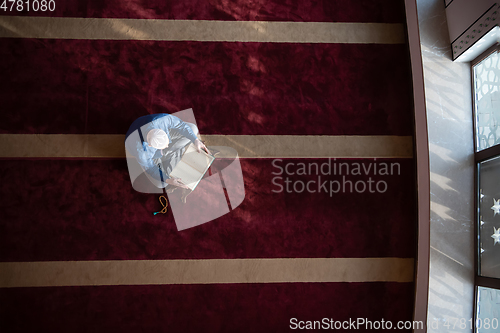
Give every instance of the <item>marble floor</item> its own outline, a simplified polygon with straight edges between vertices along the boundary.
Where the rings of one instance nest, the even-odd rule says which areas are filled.
[[[424,74],[430,159],[430,188],[431,210],[430,233],[430,263],[428,317],[428,332],[450,332],[444,325],[448,322],[463,318],[467,320],[472,319],[474,299],[474,267],[473,180],[474,168],[473,151],[473,133],[470,73],[470,63],[452,63],[444,1],[440,0],[417,0],[419,23]]]

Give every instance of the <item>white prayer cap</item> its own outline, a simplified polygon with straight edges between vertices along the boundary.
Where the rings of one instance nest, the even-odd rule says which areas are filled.
[[[169,142],[169,140],[167,135],[164,130],[158,129],[153,129],[148,132],[147,136],[147,140],[148,144],[154,148],[159,149],[164,149],[168,146]]]

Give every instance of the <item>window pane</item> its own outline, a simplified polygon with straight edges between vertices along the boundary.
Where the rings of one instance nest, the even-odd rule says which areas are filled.
[[[477,316],[476,325],[478,333],[486,333],[499,332],[500,328],[499,317],[500,319],[500,290],[483,287],[478,287],[478,291],[476,312]]]
[[[495,52],[489,56],[474,67],[474,90],[475,106],[477,151],[479,151],[500,143],[500,56],[499,52]]]
[[[479,200],[479,249],[480,253],[479,268],[479,275],[490,277],[500,278],[500,157],[497,157],[480,163],[479,176],[480,199]]]

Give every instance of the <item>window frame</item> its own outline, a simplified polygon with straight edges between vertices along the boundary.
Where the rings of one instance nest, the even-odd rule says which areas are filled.
[[[480,163],[487,160],[497,157],[500,157],[500,144],[478,151],[477,140],[475,86],[474,68],[476,65],[495,52],[500,52],[500,43],[497,43],[488,49],[471,62],[470,61],[471,84],[472,105],[474,150],[474,161],[475,165],[474,172],[474,246],[475,255],[474,264],[474,270],[475,274],[474,279],[474,302],[473,321],[475,324],[477,319],[478,297],[478,287],[484,287],[496,289],[500,289],[500,278],[486,277],[479,275],[479,264],[481,253],[479,246],[480,227],[479,218],[480,197],[479,176]],[[477,325],[474,325],[474,332],[477,332]]]

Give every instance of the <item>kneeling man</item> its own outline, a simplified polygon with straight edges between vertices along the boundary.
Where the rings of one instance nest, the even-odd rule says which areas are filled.
[[[171,178],[170,174],[180,160],[185,151],[186,147],[192,142],[198,152],[205,151],[209,154],[211,153],[204,144],[198,138],[198,127],[192,123],[184,122],[177,117],[169,114],[151,114],[139,118],[132,123],[127,133],[126,138],[136,130],[138,129],[140,140],[136,142],[126,142],[127,150],[136,157],[138,162],[145,171],[154,179],[167,184],[184,188],[187,188],[180,178]]]

